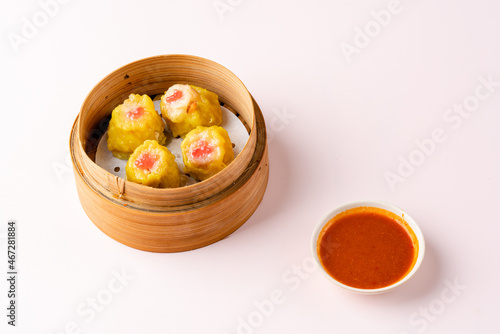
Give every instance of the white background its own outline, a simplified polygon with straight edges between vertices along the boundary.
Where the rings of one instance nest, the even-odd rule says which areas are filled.
[[[1,268],[6,271],[6,220],[18,220],[18,316],[16,328],[6,325],[7,281],[0,280],[1,333],[390,333],[498,333],[500,228],[497,211],[500,198],[500,85],[479,88],[479,93],[490,95],[480,101],[474,97],[482,79],[500,82],[500,5],[499,1],[402,0],[382,27],[371,13],[387,9],[390,1],[293,1],[235,0],[110,2],[73,0],[44,9],[38,1],[3,0],[1,14],[1,67],[0,176]],[[86,95],[99,80],[120,66],[148,56],[179,53],[201,56],[216,61],[233,71],[245,84],[262,108],[270,134],[269,149],[271,164],[269,185],[262,203],[251,219],[227,239],[199,250],[174,254],[153,254],[126,247],[107,237],[92,224],[79,204],[70,162],[68,143],[71,126]],[[358,296],[332,285],[319,271],[310,268],[310,236],[318,220],[334,207],[347,202],[367,199],[385,200],[404,209],[420,224],[427,241],[427,253],[421,268],[407,284],[388,294],[373,296]],[[435,129],[442,129],[445,138],[422,158],[416,141],[425,142]],[[401,159],[411,159],[419,164],[391,187],[386,178],[387,173],[397,174]],[[448,109],[470,102],[474,111],[460,121]],[[348,44],[358,49],[348,57],[341,50]],[[357,29],[371,28],[368,42]],[[40,25],[35,32],[24,27],[34,22]],[[264,302],[281,293],[279,303]],[[127,276],[122,283],[114,278],[119,272]],[[97,312],[89,304],[97,299]]]

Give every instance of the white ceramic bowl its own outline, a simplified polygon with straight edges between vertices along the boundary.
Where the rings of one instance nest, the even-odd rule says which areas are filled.
[[[376,294],[386,292],[395,288],[401,285],[410,279],[415,273],[421,265],[425,251],[425,243],[423,235],[417,223],[404,211],[390,204],[378,201],[359,201],[340,206],[332,210],[321,219],[315,228],[312,237],[312,254],[321,271],[330,281],[343,288],[357,293],[368,294]],[[373,207],[383,209],[391,212],[403,218],[404,220],[413,231],[418,243],[418,249],[417,258],[412,269],[400,280],[388,286],[374,289],[365,289],[352,287],[344,284],[338,281],[328,274],[320,261],[317,249],[318,238],[323,227],[333,218],[337,215],[347,210],[358,207]]]

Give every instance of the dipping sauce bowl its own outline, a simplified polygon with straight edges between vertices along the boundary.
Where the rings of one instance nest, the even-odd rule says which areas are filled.
[[[404,211],[392,205],[383,202],[373,201],[362,201],[339,206],[331,211],[319,221],[313,233],[312,240],[312,250],[313,256],[323,274],[331,281],[341,287],[354,292],[366,294],[373,294],[385,292],[394,289],[410,279],[418,269],[423,259],[425,251],[425,243],[423,235],[417,223]]]

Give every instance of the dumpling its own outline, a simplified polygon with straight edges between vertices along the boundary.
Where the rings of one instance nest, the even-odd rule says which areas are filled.
[[[166,147],[159,145],[159,143],[153,140],[146,140],[142,145],[138,146],[129,158],[125,168],[127,180],[157,188],[175,188],[180,186],[180,174],[177,163],[175,161],[175,157]]]
[[[223,170],[234,158],[234,154],[229,136],[226,130],[219,126],[204,127],[199,126],[186,135],[181,144],[182,155],[186,173],[198,180],[205,180]]]
[[[134,150],[146,140],[156,140],[159,144],[163,144],[167,141],[164,132],[165,126],[163,120],[157,112],[151,99],[148,95],[131,94],[127,100],[113,110],[108,130],[107,146],[114,156],[121,159],[127,159]]]
[[[220,125],[222,122],[222,113],[217,94],[196,86],[183,84],[175,84],[168,89],[162,97],[160,105],[162,115],[166,122],[174,137],[183,137],[190,131],[194,129],[198,126],[205,126]]]

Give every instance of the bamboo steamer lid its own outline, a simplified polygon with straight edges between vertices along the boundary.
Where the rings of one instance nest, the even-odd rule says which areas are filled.
[[[233,73],[215,62],[199,57],[184,55],[161,55],[140,60],[122,67],[111,73],[95,86],[87,96],[73,125],[70,137],[70,149],[79,199],[86,214],[99,229],[115,240],[133,248],[154,252],[176,252],[196,249],[218,241],[232,233],[248,220],[260,203],[265,193],[269,172],[266,131],[263,115],[257,104],[243,84]],[[126,99],[130,93],[155,95],[164,93],[168,87],[176,83],[191,84],[205,88],[216,93],[222,103],[243,121],[249,132],[249,139],[242,151],[223,171],[204,181],[184,187],[172,189],[156,189],[133,183],[113,175],[97,165],[94,160],[98,142],[106,130],[105,120],[109,118],[112,110]]]

